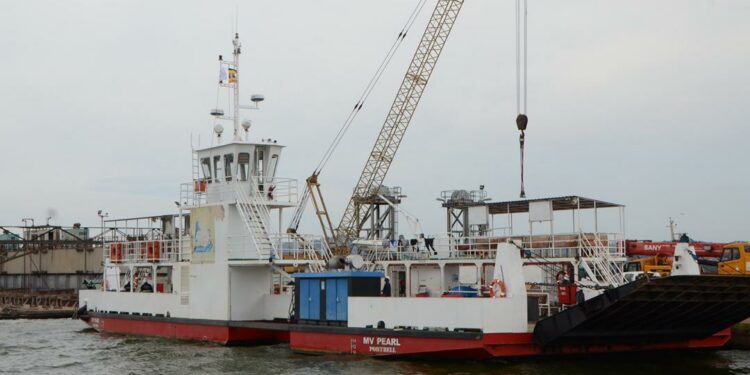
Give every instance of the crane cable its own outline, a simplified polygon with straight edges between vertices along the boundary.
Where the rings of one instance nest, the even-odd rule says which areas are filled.
[[[516,88],[517,114],[516,123],[517,127],[520,132],[519,140],[520,148],[520,163],[521,185],[520,198],[526,198],[524,183],[524,156],[525,132],[528,123],[527,110],[527,10],[527,0],[516,0]],[[521,59],[523,59],[523,70],[522,67]],[[523,26],[520,25],[523,19]],[[523,11],[520,7],[523,6]],[[523,38],[523,43],[520,42]],[[523,18],[521,16],[523,12]]]
[[[369,97],[390,63],[399,47],[402,43],[424,7],[427,0],[419,0],[398,35],[396,39],[389,49],[376,71],[373,75],[344,122],[313,172],[313,176],[319,175],[322,169],[327,163],[366,101]],[[293,217],[290,228],[296,230],[299,224],[304,208],[307,204],[311,193],[307,183],[300,199],[298,208]]]
[[[324,154],[323,157],[315,169],[314,175],[319,174],[322,169],[327,163],[353,122],[359,112],[381,78],[392,59],[416,20],[421,11],[424,7],[427,0],[419,0],[400,32],[376,71],[365,88],[361,95]]]

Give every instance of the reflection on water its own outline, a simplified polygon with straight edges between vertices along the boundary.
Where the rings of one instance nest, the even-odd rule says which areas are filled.
[[[648,374],[658,375],[678,373],[682,375],[742,374],[750,373],[750,352],[733,350],[656,353],[547,359],[531,359],[507,361],[464,362],[381,360],[351,356],[313,356],[294,354],[284,345],[253,347],[223,347],[206,344],[180,342],[159,339],[98,334],[80,322],[69,320],[52,320],[40,321],[19,320],[15,321],[0,321],[0,373],[53,374],[188,374],[192,373],[209,374],[334,374],[338,373],[361,374],[459,374],[559,375]]]

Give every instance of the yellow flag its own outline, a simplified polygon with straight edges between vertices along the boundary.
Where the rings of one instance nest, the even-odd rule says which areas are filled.
[[[237,70],[235,69],[230,68],[229,70],[228,68],[228,83],[231,84],[237,83]]]

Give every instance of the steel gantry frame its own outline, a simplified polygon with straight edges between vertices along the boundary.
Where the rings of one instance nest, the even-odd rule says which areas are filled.
[[[373,208],[372,200],[377,194],[393,161],[402,140],[442,51],[454,25],[464,0],[438,0],[435,8],[391,107],[384,124],[378,136],[336,231],[337,248],[345,248],[350,240],[358,238],[361,230]]]

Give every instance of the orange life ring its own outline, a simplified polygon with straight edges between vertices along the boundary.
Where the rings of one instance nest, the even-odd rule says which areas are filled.
[[[504,298],[507,294],[506,287],[503,281],[499,279],[493,279],[489,285],[490,293],[490,297],[495,298]]]

